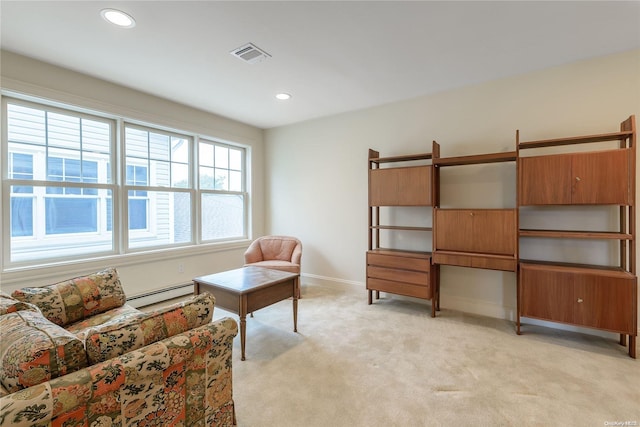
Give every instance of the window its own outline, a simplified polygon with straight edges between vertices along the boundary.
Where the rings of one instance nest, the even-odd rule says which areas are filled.
[[[201,217],[201,237],[203,241],[232,237],[245,234],[245,219],[244,172],[244,150],[206,141],[201,141],[199,145],[199,173]]]
[[[190,170],[190,149],[192,138],[177,134],[125,125],[126,181],[129,228],[128,247],[135,248],[189,243],[193,241],[192,233],[191,201],[192,192],[187,190],[191,187]]]
[[[129,123],[124,118],[114,119],[3,97],[2,109],[7,123],[2,135],[3,151],[7,155],[2,166],[7,170],[2,186],[4,229],[10,241],[5,246],[5,265],[28,265],[65,259],[77,259],[137,251],[246,238],[247,210],[247,195],[245,189],[245,149],[192,135]],[[118,143],[116,137],[120,132],[123,137]]]
[[[43,259],[113,251],[114,245],[112,232],[107,229],[107,208],[106,199],[111,197],[113,186],[108,178],[107,171],[111,164],[111,151],[114,122],[86,115],[68,113],[53,109],[44,109],[21,103],[7,103],[5,107],[7,122],[8,183],[9,195],[10,262],[31,261]]]

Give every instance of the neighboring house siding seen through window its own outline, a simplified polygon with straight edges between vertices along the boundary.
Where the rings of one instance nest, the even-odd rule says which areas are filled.
[[[32,265],[65,260],[78,260],[116,254],[242,239],[246,239],[247,208],[245,148],[223,143],[191,134],[128,123],[126,119],[107,117],[3,97],[2,112],[6,125],[2,136],[3,170],[3,225],[5,266]]]

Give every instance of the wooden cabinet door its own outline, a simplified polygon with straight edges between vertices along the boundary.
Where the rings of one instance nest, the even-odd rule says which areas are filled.
[[[635,334],[637,286],[635,277],[627,273],[603,270],[599,271],[591,269],[521,264],[520,277],[520,315],[530,317],[628,334]]]
[[[516,237],[515,210],[509,209],[437,209],[436,214],[435,230],[436,236],[436,250],[505,255],[513,255],[515,251]]]
[[[609,204],[626,205],[630,204],[629,177],[629,149],[619,149],[607,151],[588,153],[577,153],[572,156],[572,204]]]
[[[622,333],[634,333],[633,320],[636,315],[633,310],[635,297],[635,278],[629,277],[614,277],[606,275],[586,274],[577,274],[574,278],[574,292],[575,310],[574,315],[576,324]]]
[[[396,169],[371,169],[369,172],[369,206],[392,206],[397,205],[398,190],[397,177],[397,173]]]
[[[472,210],[444,209],[437,209],[435,218],[434,231],[436,234],[436,249],[441,250],[452,251],[471,252],[474,244],[473,225],[473,219]]]
[[[419,166],[413,167],[373,169],[369,170],[369,206],[427,206],[431,205],[431,166]]]
[[[566,323],[575,323],[573,305],[574,285],[572,273],[527,268],[522,265],[520,273],[520,315],[529,317]]]
[[[431,166],[419,166],[415,167],[402,168],[402,172],[398,177],[398,205],[405,206],[431,206]]]
[[[484,253],[488,254],[511,255],[515,254],[516,235],[515,214],[515,210],[497,209],[499,210],[474,210],[470,212],[473,219],[473,239],[471,248],[472,252]]]
[[[519,159],[519,183],[520,205],[545,205],[552,204],[556,205],[567,204],[571,204],[571,186],[572,182],[571,165],[571,155],[546,155],[548,156],[524,157]]]
[[[519,166],[519,181],[520,205],[552,205],[575,204],[606,204],[629,205],[631,201],[629,173],[629,157],[630,149],[619,149],[598,152],[552,155],[520,158]]]

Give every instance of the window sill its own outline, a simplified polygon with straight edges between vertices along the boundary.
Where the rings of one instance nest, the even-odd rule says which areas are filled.
[[[66,261],[21,267],[15,267],[3,269],[1,274],[3,286],[11,287],[12,283],[21,282],[28,280],[37,280],[58,276],[62,274],[69,277],[84,274],[88,271],[98,270],[107,266],[129,266],[157,261],[163,261],[208,253],[222,252],[247,248],[251,242],[250,238],[225,242],[204,244],[173,248],[169,248],[140,252],[105,256],[79,260]]]

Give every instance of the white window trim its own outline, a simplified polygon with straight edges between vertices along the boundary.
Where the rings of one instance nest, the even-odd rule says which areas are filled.
[[[8,283],[13,275],[26,271],[35,271],[63,266],[68,271],[68,266],[89,264],[104,265],[104,262],[117,260],[120,265],[134,264],[167,258],[168,254],[180,256],[246,247],[251,235],[251,196],[248,184],[250,180],[251,172],[248,168],[251,157],[251,146],[165,126],[124,117],[120,115],[72,105],[67,101],[46,100],[38,96],[30,95],[15,91],[3,89],[0,95],[3,111],[6,111],[6,102],[21,103],[51,110],[58,110],[80,116],[96,117],[115,121],[112,156],[116,156],[119,162],[111,162],[113,183],[104,187],[112,190],[113,227],[115,244],[112,252],[92,255],[88,258],[81,259],[75,256],[23,263],[9,262],[10,238],[2,238],[2,253],[0,259],[3,282]],[[166,247],[157,246],[135,250],[125,250],[127,218],[122,214],[125,210],[124,197],[127,193],[124,185],[120,185],[126,172],[124,168],[125,154],[120,142],[124,139],[124,123],[174,133],[192,136],[193,147],[191,151],[192,177],[191,199],[192,207],[192,242],[185,244]],[[200,212],[198,192],[198,179],[196,161],[198,143],[199,139],[243,151],[242,166],[243,192],[234,192],[243,196],[244,205],[243,225],[244,235],[232,238],[202,241],[200,230]],[[7,114],[2,114],[2,143],[0,148],[2,176],[2,186],[0,186],[0,207],[3,211],[0,237],[10,230],[9,215],[10,203],[5,203],[10,197],[8,178]],[[79,104],[105,106],[104,111],[114,111],[114,106],[72,96],[43,88],[38,88],[44,93],[53,93],[63,99],[87,101]],[[150,115],[137,111],[128,111],[124,109],[126,113],[142,116]],[[34,186],[40,184],[30,180],[27,185]],[[170,190],[162,186],[162,191]],[[233,192],[221,192],[226,195]]]

